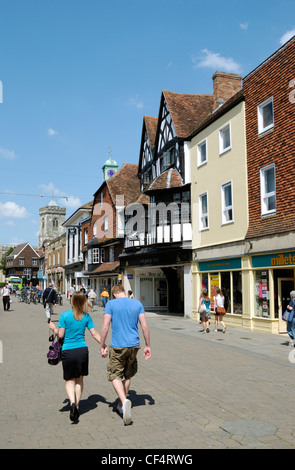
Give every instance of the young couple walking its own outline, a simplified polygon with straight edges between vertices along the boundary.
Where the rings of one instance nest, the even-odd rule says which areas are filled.
[[[108,302],[105,309],[102,328],[100,335],[96,330],[87,308],[87,297],[81,292],[74,292],[71,298],[72,309],[62,313],[59,320],[58,330],[50,320],[49,328],[63,340],[62,353],[63,376],[66,383],[66,390],[70,403],[70,421],[77,421],[79,416],[79,405],[83,390],[83,378],[88,375],[88,348],[84,338],[86,328],[88,328],[93,338],[100,343],[101,356],[106,358],[109,353],[109,361],[107,365],[108,380],[111,381],[120,401],[117,409],[123,418],[124,425],[132,424],[131,403],[127,397],[132,377],[137,373],[137,354],[140,347],[140,341],[138,327],[138,323],[140,323],[145,341],[144,356],[146,360],[151,357],[150,336],[143,305],[138,301],[127,297],[122,285],[113,286],[112,292],[114,299]],[[112,325],[112,334],[110,347],[108,349],[105,343],[110,325]]]

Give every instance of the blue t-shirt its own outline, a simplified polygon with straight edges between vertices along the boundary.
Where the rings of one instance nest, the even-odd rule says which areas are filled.
[[[65,329],[64,341],[63,345],[62,350],[74,349],[87,346],[85,339],[85,330],[86,328],[90,329],[95,327],[95,326],[89,314],[83,314],[80,320],[76,320],[73,315],[73,310],[69,310],[62,313],[60,317],[58,326]]]
[[[143,305],[137,300],[126,297],[121,297],[110,301],[106,304],[105,313],[111,315],[112,327],[112,332],[111,347],[116,348],[120,348],[131,347],[140,345],[140,341],[138,329],[138,322],[140,313],[145,313]]]

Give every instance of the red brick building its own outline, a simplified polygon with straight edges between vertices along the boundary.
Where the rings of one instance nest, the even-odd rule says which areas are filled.
[[[246,245],[254,280],[255,316],[268,319],[271,323],[279,325],[279,331],[285,331],[285,324],[281,320],[290,291],[294,289],[295,249],[295,104],[294,96],[295,83],[295,36],[244,78],[243,84],[246,106],[246,133],[249,203],[249,225],[246,237]]]
[[[6,259],[6,277],[15,276],[23,278],[25,284],[33,283],[33,285],[37,285],[38,281],[37,275],[39,268],[39,255],[29,243],[23,243],[14,248],[10,255]]]
[[[91,217],[85,221],[82,226],[82,250],[84,254],[84,276],[88,276],[88,285],[92,287],[99,296],[105,285],[110,292],[112,286],[121,280],[121,274],[119,256],[123,250],[125,231],[125,212],[128,205],[130,208],[133,203],[145,204],[149,202],[149,198],[141,194],[140,187],[140,180],[138,177],[138,166],[134,164],[124,163],[111,177],[104,181],[98,190],[94,193],[93,205]]]

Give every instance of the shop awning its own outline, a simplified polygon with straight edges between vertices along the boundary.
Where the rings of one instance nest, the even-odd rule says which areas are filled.
[[[111,262],[107,262],[103,263],[90,274],[96,274],[108,272],[112,272],[116,270],[119,267],[120,263],[119,261],[115,261]]]

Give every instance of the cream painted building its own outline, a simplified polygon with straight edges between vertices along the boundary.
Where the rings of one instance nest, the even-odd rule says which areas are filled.
[[[245,103],[242,91],[240,91],[213,112],[196,131],[191,141],[191,168],[192,232],[193,263],[192,267],[193,283],[193,318],[199,320],[198,306],[201,289],[206,286],[213,305],[213,299],[217,286],[226,290],[229,302],[226,323],[246,327],[249,322],[250,311],[249,296],[243,296],[243,291],[249,292],[249,288],[245,289],[248,283],[247,258],[245,239],[248,227],[248,202],[245,124]]]

